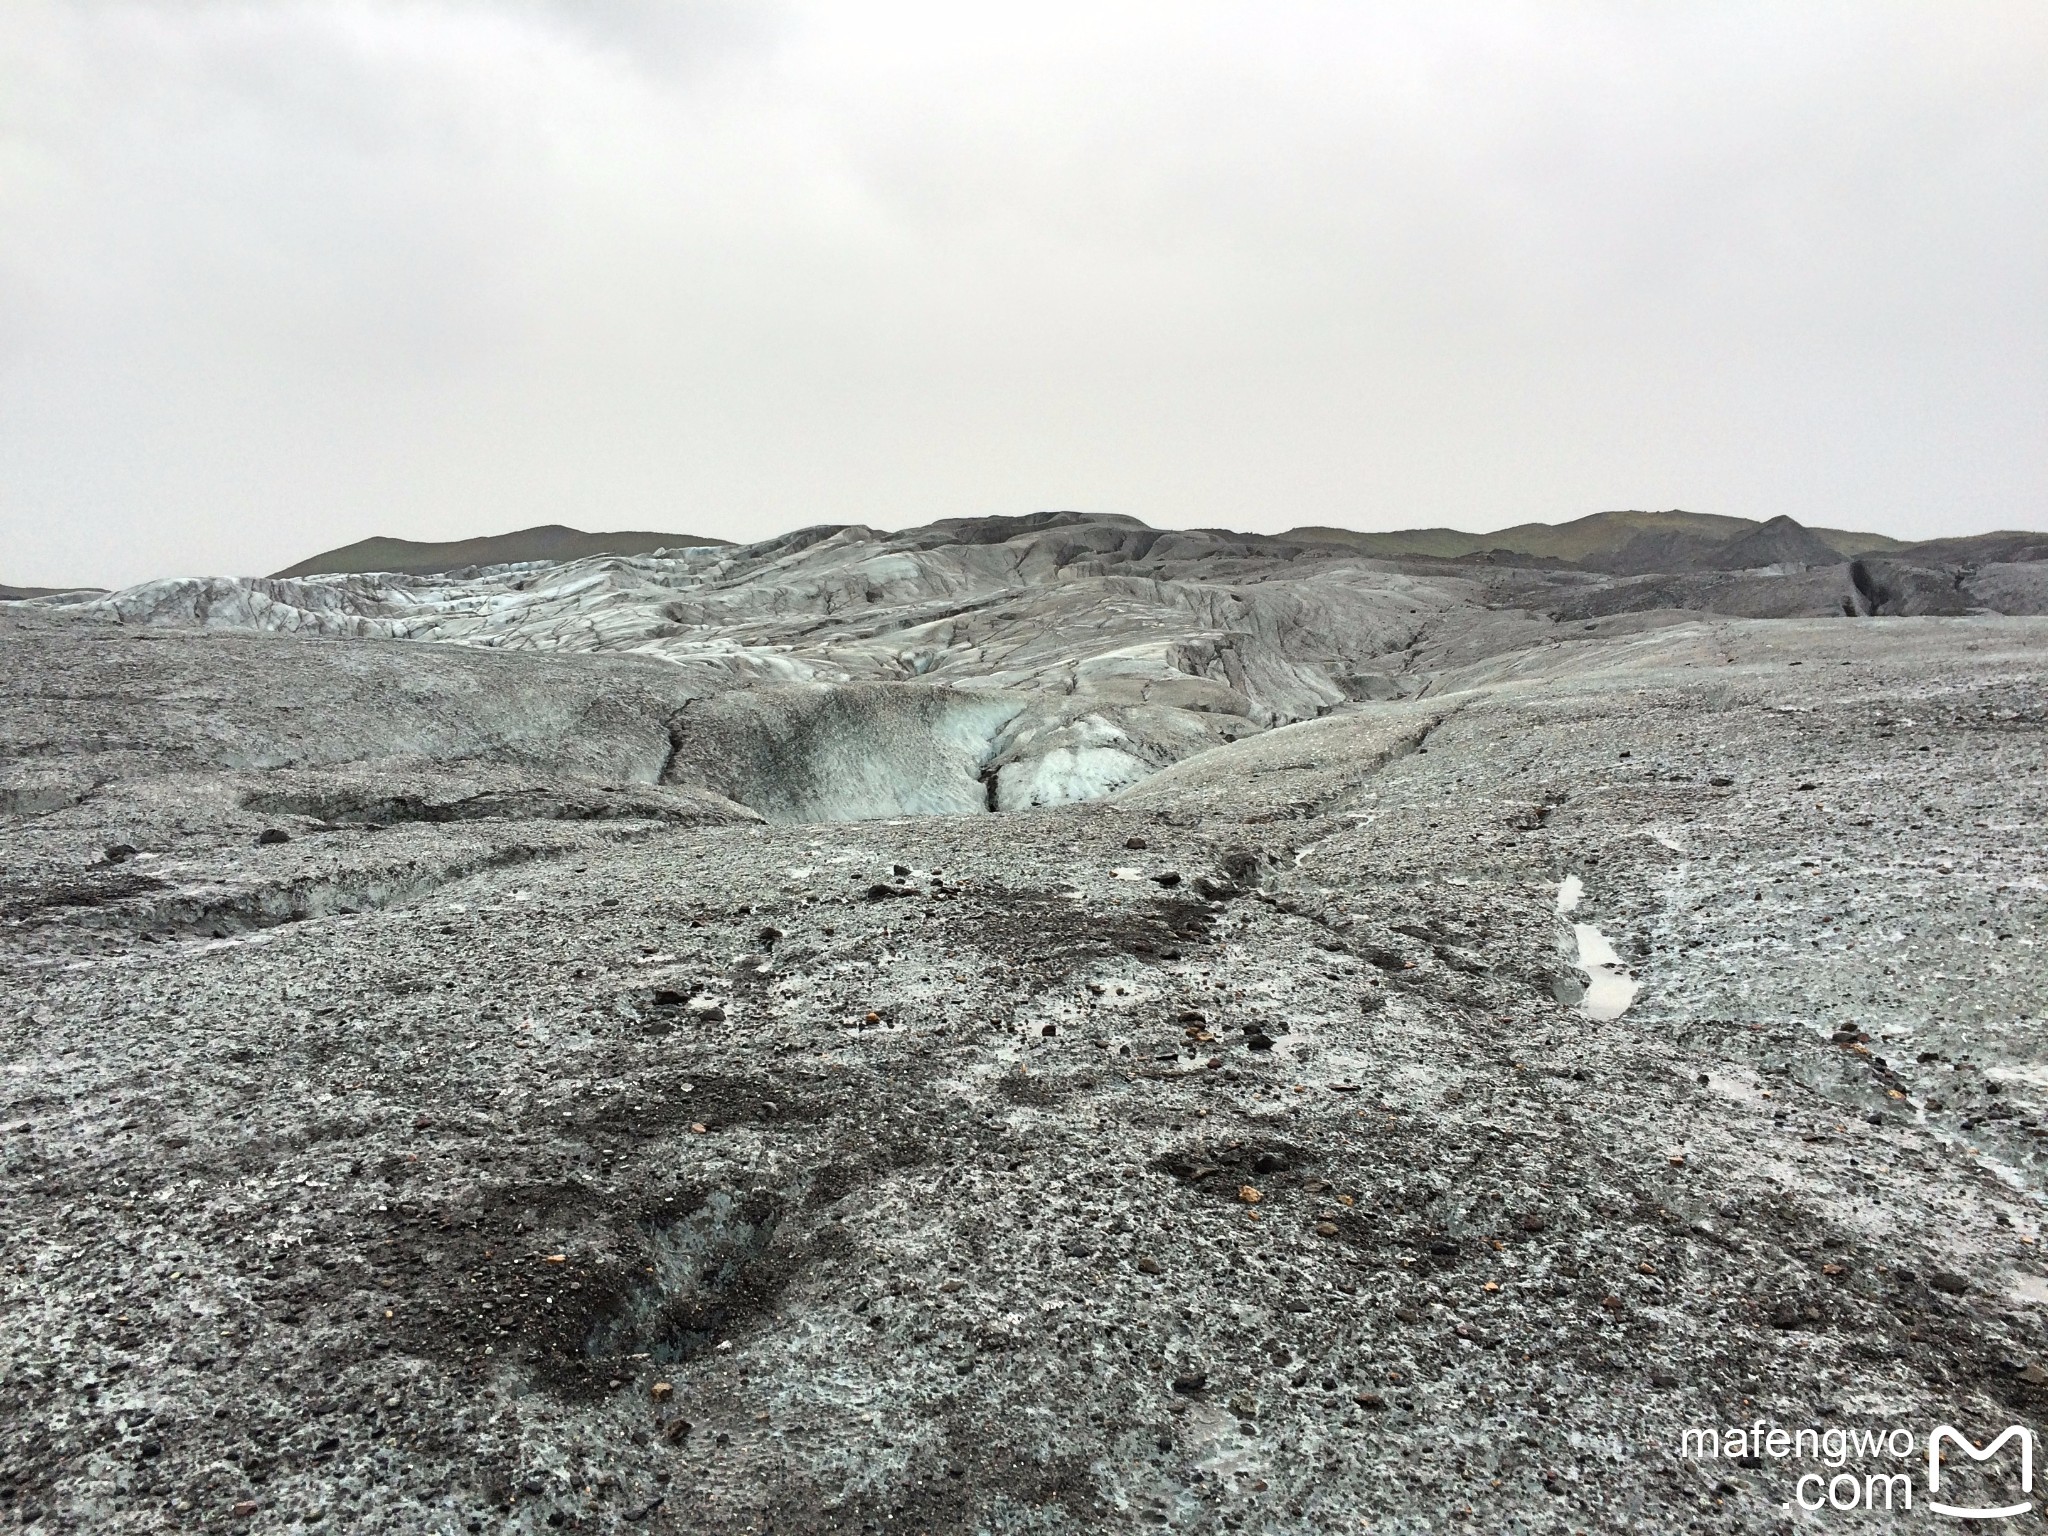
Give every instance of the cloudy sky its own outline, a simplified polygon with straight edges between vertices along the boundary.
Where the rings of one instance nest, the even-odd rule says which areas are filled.
[[[256,573],[370,533],[445,539],[545,522],[756,537],[821,520],[901,526],[942,516],[1080,506],[1176,525],[1498,526],[1622,506],[1689,508],[1925,535],[2048,525],[2048,5],[1984,3],[1294,3],[690,3],[686,0],[7,1],[0,8],[0,583],[125,582],[159,574]]]

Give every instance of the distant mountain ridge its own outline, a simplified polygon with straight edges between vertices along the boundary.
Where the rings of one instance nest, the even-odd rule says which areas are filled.
[[[1563,562],[1616,573],[1717,568],[1714,559],[1737,541],[1766,529],[1796,530],[1812,537],[1807,547],[1813,559],[1841,560],[1868,553],[1888,553],[1905,547],[1903,542],[1883,535],[1832,529],[1807,529],[1788,518],[1774,518],[1769,524],[1728,515],[1672,511],[1615,510],[1596,513],[1559,524],[1528,523],[1485,534],[1445,528],[1366,533],[1329,527],[1296,527],[1280,537],[1303,542],[1344,544],[1366,554],[1390,558],[1463,559],[1498,552]],[[1779,563],[1762,557],[1755,564]]]
[[[0,584],[0,601],[13,601],[46,597],[83,592],[93,593],[102,592],[107,589],[88,587],[34,587]]]
[[[1368,558],[1568,566],[1615,575],[1725,571],[1780,565],[1831,565],[1870,556],[1944,565],[2048,559],[2048,533],[2006,531],[1910,543],[1874,533],[1805,526],[1784,515],[1767,521],[1675,510],[1608,510],[1558,524],[1527,523],[1486,534],[1440,527],[1372,532],[1304,525],[1273,536],[1206,530],[1264,550],[1284,545],[1345,549]],[[378,536],[314,556],[273,574],[277,578],[359,573],[445,574],[477,567],[536,561],[562,562],[602,555],[642,555],[664,548],[732,547],[732,541],[687,534],[652,532],[587,533],[561,525],[438,544]],[[1080,520],[1146,529],[1139,520],[1121,515],[1066,512],[1007,517],[945,519],[902,535],[921,534],[927,544],[997,541],[1053,522]],[[772,542],[801,544],[837,531],[824,527],[793,531]]]
[[[324,574],[399,573],[419,575],[441,574],[467,568],[535,561],[562,562],[602,555],[640,555],[664,548],[728,545],[731,541],[695,535],[641,531],[588,533],[562,525],[544,525],[498,535],[444,542],[420,542],[388,537],[374,537],[319,554],[272,574],[275,579]]]

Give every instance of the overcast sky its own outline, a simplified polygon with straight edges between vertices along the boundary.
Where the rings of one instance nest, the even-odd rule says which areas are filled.
[[[823,520],[896,527],[944,516],[1078,506],[1178,525],[1490,528],[1632,505],[1771,516],[1913,536],[2048,525],[2048,5],[1977,3],[1203,3],[699,4],[628,0],[61,3],[0,3],[0,582],[112,584],[163,574],[257,573],[371,533],[446,539],[553,521],[752,538]]]

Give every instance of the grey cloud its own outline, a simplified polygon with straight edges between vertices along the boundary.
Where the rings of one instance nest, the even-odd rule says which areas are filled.
[[[900,524],[945,515],[1078,504],[1175,524],[1497,525],[1618,505],[1673,505],[1925,534],[2039,522],[2048,475],[2048,24],[2032,5],[1933,6],[700,6],[645,4],[29,4],[0,18],[0,581],[113,581],[177,572],[261,570],[374,531],[442,538],[547,520],[756,536],[812,520]]]

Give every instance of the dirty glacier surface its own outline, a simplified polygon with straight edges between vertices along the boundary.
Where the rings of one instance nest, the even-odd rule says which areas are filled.
[[[0,606],[0,1175],[11,1239],[0,1277],[0,1511],[25,1531],[1783,1531],[1802,1465],[1688,1459],[1679,1435],[1700,1425],[2044,1427],[2048,974],[2040,959],[2048,623],[1994,614],[1876,620],[1663,610],[1585,617],[1606,587],[1584,573],[1389,563],[1089,519],[823,532],[750,548],[436,578],[167,583],[81,600]],[[1997,1468],[1969,1468],[1957,1489],[2007,1503]]]

